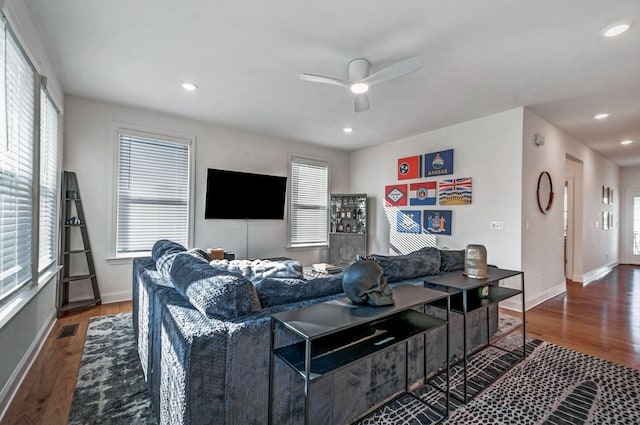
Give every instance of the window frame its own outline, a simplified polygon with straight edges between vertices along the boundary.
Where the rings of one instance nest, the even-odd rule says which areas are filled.
[[[310,157],[303,155],[289,154],[289,177],[288,186],[289,192],[288,201],[289,205],[288,212],[288,223],[287,248],[304,248],[327,247],[329,243],[329,220],[330,176],[330,162],[324,159]],[[325,166],[327,174],[326,198],[325,211],[326,216],[325,225],[325,236],[324,241],[312,242],[292,242],[293,230],[293,216],[295,207],[295,203],[293,197],[293,167],[295,162],[304,163],[312,165]]]
[[[142,127],[121,123],[113,122],[112,129],[114,146],[113,151],[113,174],[111,179],[112,189],[112,218],[110,222],[110,252],[106,260],[112,263],[129,262],[135,258],[147,257],[151,255],[151,248],[147,251],[141,251],[126,253],[117,253],[118,211],[118,195],[120,144],[120,135],[124,134],[136,137],[154,139],[160,141],[185,145],[189,147],[188,154],[188,178],[187,227],[187,247],[192,247],[194,242],[195,186],[196,182],[195,175],[196,137],[191,135],[168,131]]]

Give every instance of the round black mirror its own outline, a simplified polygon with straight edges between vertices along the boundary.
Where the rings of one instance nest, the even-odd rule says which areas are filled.
[[[552,181],[550,175],[547,171],[543,171],[540,175],[538,179],[537,188],[537,200],[540,211],[545,215],[551,208],[553,203],[554,195]]]

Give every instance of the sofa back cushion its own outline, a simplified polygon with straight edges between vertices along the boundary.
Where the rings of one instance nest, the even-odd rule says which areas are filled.
[[[375,261],[382,267],[384,275],[389,283],[396,282],[407,279],[412,279],[417,277],[438,274],[440,271],[440,254],[437,248],[431,247],[427,247],[405,255],[387,256],[375,254],[365,257]]]
[[[156,269],[165,279],[171,279],[170,274],[171,268],[176,255],[182,253],[187,253],[204,262],[209,262],[210,258],[208,254],[201,249],[195,248],[188,250],[183,246],[177,243],[167,240],[158,240],[152,249],[152,258],[156,264]]]
[[[290,278],[267,278],[254,283],[256,289],[263,308],[332,295],[343,292],[342,281],[342,274],[338,274],[332,276],[313,279],[309,280]]]
[[[241,275],[216,270],[200,259],[185,252],[176,255],[173,261],[170,274],[176,291],[181,295],[203,314],[210,318],[227,319],[232,319],[250,314],[259,311],[261,307],[259,299],[253,284]]]
[[[441,257],[441,263],[440,270],[443,272],[448,272],[460,270],[464,270],[465,254],[465,250],[439,250]]]

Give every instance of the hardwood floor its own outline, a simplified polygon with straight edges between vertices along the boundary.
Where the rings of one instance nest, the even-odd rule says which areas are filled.
[[[635,368],[640,370],[640,267],[621,265],[603,278],[584,286],[575,282],[567,282],[567,292],[527,311],[527,335]],[[70,408],[89,318],[131,310],[131,302],[98,306],[69,314],[57,321],[40,354],[26,378],[0,425],[66,425]],[[78,323],[79,327],[75,336],[56,339],[62,326]]]

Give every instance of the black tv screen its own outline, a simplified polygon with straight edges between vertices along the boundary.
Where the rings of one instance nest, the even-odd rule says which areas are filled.
[[[208,169],[205,211],[205,219],[283,219],[286,193],[286,177],[257,174],[215,169]]]

